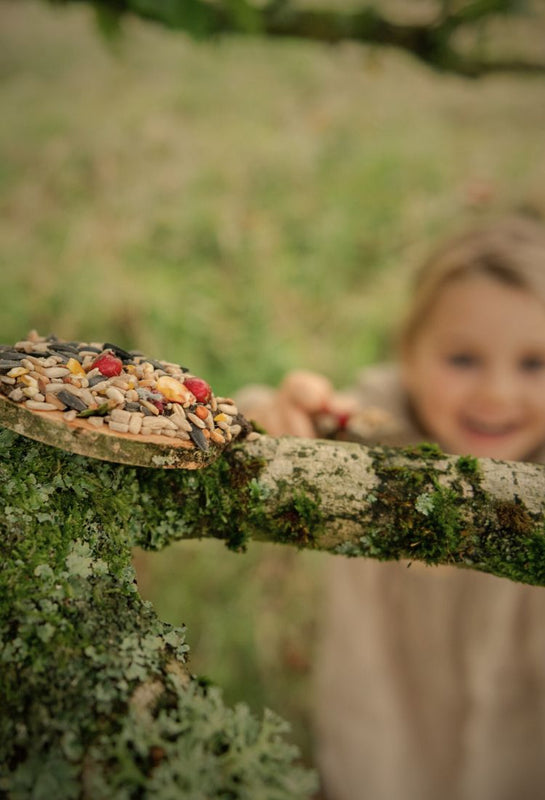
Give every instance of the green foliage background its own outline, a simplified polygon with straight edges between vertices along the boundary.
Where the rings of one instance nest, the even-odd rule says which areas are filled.
[[[545,213],[545,79],[502,76],[472,81],[433,73],[403,53],[345,45],[337,47],[235,38],[203,43],[132,20],[120,40],[108,43],[97,34],[90,8],[59,8],[13,1],[0,3],[0,278],[0,341],[13,342],[32,328],[71,339],[108,340],[182,363],[211,381],[218,393],[229,395],[250,381],[276,382],[290,367],[303,366],[325,372],[339,387],[352,381],[359,367],[387,356],[391,332],[403,307],[411,271],[438,237],[464,224],[523,207]],[[154,556],[136,555],[142,590],[166,620],[187,624],[193,669],[223,686],[230,703],[245,698],[256,710],[267,705],[294,723],[294,738],[309,755],[310,672],[327,558],[259,545],[240,557],[213,543],[194,542]]]

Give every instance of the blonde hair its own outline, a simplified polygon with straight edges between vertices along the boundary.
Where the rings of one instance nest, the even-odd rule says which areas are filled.
[[[507,285],[529,291],[545,304],[545,226],[537,221],[528,217],[509,217],[492,224],[472,229],[449,239],[432,253],[416,274],[412,302],[400,331],[399,346],[405,350],[410,344],[430,309],[444,287],[452,281],[475,275],[488,275]]]

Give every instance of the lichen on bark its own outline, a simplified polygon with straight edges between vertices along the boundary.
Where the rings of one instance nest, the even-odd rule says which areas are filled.
[[[478,570],[516,581],[545,586],[545,540],[544,519],[545,497],[536,505],[530,485],[521,491],[515,477],[528,469],[537,487],[543,487],[544,471],[537,465],[517,465],[484,460],[480,462],[469,456],[448,457],[435,448],[433,452],[426,448],[401,450],[379,448],[370,451],[373,458],[373,471],[380,481],[373,494],[372,512],[367,517],[365,532],[349,554],[367,555],[383,560],[402,558]],[[508,491],[498,492],[489,477],[503,474],[506,479],[510,469],[512,473]]]
[[[523,582],[545,585],[545,470],[540,466],[448,457],[434,446],[397,450],[346,443],[266,437],[228,449],[217,462],[201,470],[168,470],[130,467],[69,454],[6,431],[0,431],[0,493],[3,509],[0,521],[0,765],[0,789],[10,798],[168,798],[240,800],[302,800],[313,792],[314,775],[296,765],[296,752],[282,737],[286,724],[268,712],[258,721],[245,707],[225,708],[218,689],[205,689],[189,673],[184,629],[163,624],[138,594],[129,557],[134,544],[157,550],[177,539],[209,536],[222,539],[234,550],[244,550],[251,537],[346,555],[391,559],[406,558],[475,569]]]
[[[286,723],[268,711],[259,720],[243,705],[226,708],[218,688],[204,688],[190,675],[184,629],[162,623],[138,594],[130,561],[130,547],[137,539],[154,547],[187,533],[190,524],[173,511],[179,501],[211,518],[223,514],[223,529],[232,523],[233,506],[228,498],[218,496],[226,465],[198,481],[191,472],[178,472],[165,484],[166,473],[160,470],[139,470],[70,455],[4,431],[0,433],[0,488],[3,510],[0,526],[0,635],[0,794],[9,798],[93,798],[122,800],[136,798],[209,798],[298,800],[310,796],[315,786],[314,774],[298,766],[296,749],[285,741]],[[191,531],[192,535],[204,534],[204,526]]]

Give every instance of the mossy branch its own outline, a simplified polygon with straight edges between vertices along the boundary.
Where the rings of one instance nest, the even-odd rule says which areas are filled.
[[[262,510],[251,509],[248,519],[253,524],[252,514],[256,516],[254,536],[352,556],[365,556],[385,560],[405,558],[432,564],[454,565],[478,570],[525,583],[545,585],[545,468],[539,465],[444,455],[434,444],[402,449],[384,448],[367,448],[357,444],[293,439],[271,439],[264,437],[234,455],[243,463],[248,457],[260,459],[263,467],[254,484],[254,493],[262,497]]]
[[[160,798],[165,797],[300,800],[311,796],[315,776],[296,765],[296,751],[283,741],[284,723],[268,713],[259,721],[243,706],[226,709],[217,690],[203,688],[188,670],[185,631],[162,623],[138,595],[130,562],[131,545],[160,548],[179,538],[220,537],[233,549],[244,549],[252,537],[347,555],[388,559],[407,558],[471,568],[523,582],[545,585],[545,470],[539,466],[447,457],[431,446],[403,450],[369,449],[356,444],[269,437],[228,450],[217,462],[201,470],[135,468],[72,455],[6,431],[0,431],[0,493],[3,509],[0,525],[0,794],[20,798]]]
[[[460,30],[469,31],[500,16],[508,17],[520,13],[520,0],[473,0],[454,10],[445,11],[447,4],[438,2],[436,12],[423,22],[398,22],[383,14],[378,3],[366,3],[346,10],[332,2],[329,8],[320,3],[315,8],[287,0],[271,0],[262,4],[251,0],[171,0],[167,3],[153,0],[48,0],[54,4],[89,3],[94,7],[101,30],[110,36],[119,32],[122,19],[131,14],[172,29],[182,30],[197,38],[210,38],[228,34],[238,34],[276,38],[287,38],[333,44],[347,41],[397,48],[410,53],[432,68],[475,78],[492,72],[545,73],[545,61],[528,57],[514,58],[496,54],[492,56],[468,53],[455,45],[453,38]],[[529,30],[533,24],[531,17],[528,22]]]

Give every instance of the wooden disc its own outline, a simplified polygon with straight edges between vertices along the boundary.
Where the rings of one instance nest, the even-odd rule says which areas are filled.
[[[102,460],[142,467],[199,469],[213,463],[224,449],[211,442],[207,451],[200,450],[189,441],[152,434],[148,435],[112,432],[107,424],[97,428],[86,420],[77,418],[68,422],[61,411],[39,411],[31,410],[0,395],[0,425],[22,435],[69,452]]]

